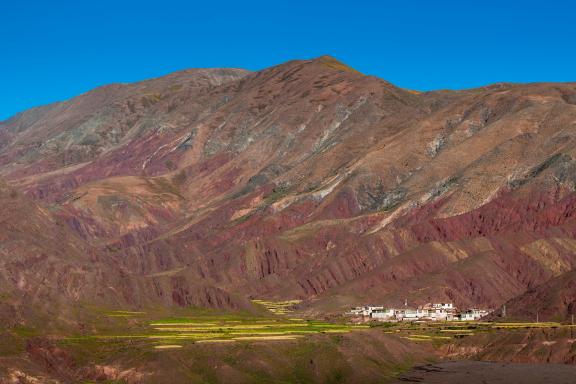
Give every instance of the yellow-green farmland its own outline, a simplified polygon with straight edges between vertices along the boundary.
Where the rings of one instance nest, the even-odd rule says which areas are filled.
[[[267,311],[261,316],[238,313],[219,313],[212,311],[192,311],[189,315],[180,317],[169,317],[150,321],[145,312],[114,311],[105,313],[105,317],[124,325],[117,327],[123,332],[116,332],[110,327],[98,334],[68,337],[65,342],[72,343],[94,341],[101,342],[120,341],[124,340],[131,341],[147,342],[156,349],[176,349],[191,343],[271,342],[276,342],[296,340],[310,335],[322,333],[327,334],[340,334],[369,328],[369,325],[354,325],[342,323],[332,323],[288,317],[287,315],[292,312],[291,307],[299,302],[295,300],[282,302],[255,300],[255,304],[265,307]]]
[[[251,301],[255,304],[263,306],[268,310],[273,313],[277,315],[285,315],[293,312],[294,306],[298,305],[302,301],[300,300],[277,301],[269,301],[256,299]]]
[[[394,334],[406,340],[414,342],[430,342],[436,345],[443,344],[452,340],[465,338],[479,334],[494,333],[498,331],[506,331],[510,333],[517,332],[521,332],[533,329],[569,329],[574,326],[553,322],[500,322],[470,321],[472,322],[425,322],[371,323],[371,327],[376,328],[383,328],[384,333],[390,334]]]

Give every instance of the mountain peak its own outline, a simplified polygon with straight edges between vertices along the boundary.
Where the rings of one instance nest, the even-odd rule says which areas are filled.
[[[341,71],[356,73],[360,74],[362,73],[344,63],[340,61],[332,56],[328,55],[324,55],[319,57],[311,61],[333,69]]]

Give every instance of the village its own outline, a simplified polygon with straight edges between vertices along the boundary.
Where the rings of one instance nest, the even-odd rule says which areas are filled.
[[[414,308],[409,307],[406,301],[403,308],[393,308],[382,306],[366,306],[356,307],[347,312],[347,315],[353,316],[355,321],[384,321],[389,322],[412,321],[476,321],[481,319],[493,312],[492,310],[486,309],[471,308],[461,311],[452,303],[430,303]]]

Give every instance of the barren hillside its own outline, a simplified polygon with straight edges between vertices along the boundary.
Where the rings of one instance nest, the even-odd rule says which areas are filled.
[[[531,300],[550,309],[550,315],[566,316],[574,307],[570,274],[576,265],[576,84],[500,84],[464,91],[417,92],[400,88],[380,79],[364,75],[326,55],[313,60],[293,61],[257,72],[229,69],[188,70],[145,82],[105,86],[64,102],[32,109],[0,124],[0,175],[19,196],[1,211],[3,233],[13,246],[2,245],[0,284],[9,296],[58,297],[64,292],[74,301],[138,307],[153,305],[248,308],[248,298],[303,299],[303,306],[318,312],[334,312],[359,303],[452,300],[458,305],[496,306],[541,286],[550,291],[569,289],[568,302],[553,298],[553,294],[531,294]]]

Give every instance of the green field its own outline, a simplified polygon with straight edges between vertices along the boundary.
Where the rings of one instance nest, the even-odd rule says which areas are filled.
[[[285,341],[296,340],[314,334],[340,334],[369,328],[369,325],[353,325],[342,323],[332,323],[288,317],[292,311],[291,307],[300,302],[296,300],[278,302],[255,300],[254,304],[262,306],[267,310],[260,316],[243,313],[221,313],[203,310],[193,311],[187,316],[162,318],[151,321],[149,316],[144,312],[116,311],[107,312],[103,315],[108,319],[119,324],[115,331],[114,327],[108,327],[95,334],[70,336],[64,339],[62,343],[73,343],[135,341],[148,343],[156,349],[174,349],[179,348],[189,343],[222,343],[245,342]]]
[[[107,342],[136,341],[147,344],[156,349],[173,349],[180,348],[190,343],[223,343],[281,341],[296,340],[314,334],[341,334],[369,328],[383,328],[385,333],[392,334],[413,342],[431,342],[435,344],[443,344],[455,339],[461,338],[484,332],[492,332],[498,330],[518,330],[536,328],[550,328],[567,327],[559,323],[547,322],[534,323],[526,322],[436,322],[414,323],[403,322],[395,323],[372,323],[365,325],[354,325],[347,323],[334,323],[296,318],[292,315],[295,306],[299,304],[298,300],[279,301],[253,300],[254,305],[266,309],[259,315],[244,313],[220,313],[208,310],[200,310],[192,311],[184,316],[160,318],[152,320],[146,312],[122,311],[105,312],[105,317],[121,325],[115,328],[109,327],[94,334],[70,336],[64,340],[68,343],[81,343],[90,341]]]
[[[412,322],[402,322],[394,323],[390,322],[376,323],[370,323],[371,328],[383,328],[385,333],[394,334],[404,339],[414,342],[430,342],[436,344],[441,344],[449,342],[453,340],[475,335],[475,334],[493,332],[500,330],[504,330],[512,332],[530,329],[545,329],[568,328],[572,326],[554,322],[489,322],[480,321],[468,322],[459,322],[424,322],[420,323]]]
[[[294,307],[302,301],[300,300],[276,301],[272,301],[260,300],[256,299],[251,301],[253,303],[262,306],[274,314],[279,315],[285,315],[293,312]]]
[[[228,312],[196,308],[178,308],[174,309],[150,308],[141,311],[111,310],[96,308],[84,311],[86,321],[81,328],[57,328],[50,336],[50,341],[43,340],[42,333],[32,327],[17,326],[0,333],[0,357],[18,356],[25,362],[29,355],[29,345],[36,342],[43,353],[54,351],[60,356],[70,356],[70,370],[66,375],[75,375],[98,366],[119,367],[127,371],[133,370],[145,374],[149,383],[170,381],[177,384],[190,382],[207,383],[229,382],[230,378],[242,376],[249,382],[262,383],[283,383],[340,382],[348,378],[376,374],[384,380],[390,380],[417,362],[437,359],[436,351],[440,351],[448,344],[475,345],[478,339],[483,343],[517,335],[522,338],[527,329],[533,328],[545,333],[552,328],[567,328],[564,333],[570,335],[570,327],[558,323],[484,322],[374,323],[355,325],[345,323],[346,318],[342,317],[331,322],[299,318],[294,307],[299,304],[295,301],[277,302],[258,300],[251,312]],[[543,337],[538,347],[551,348],[541,342],[549,340]]]

